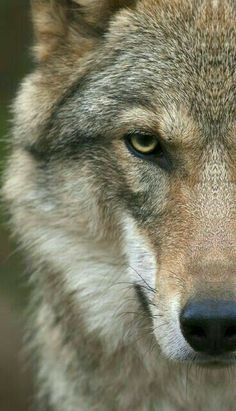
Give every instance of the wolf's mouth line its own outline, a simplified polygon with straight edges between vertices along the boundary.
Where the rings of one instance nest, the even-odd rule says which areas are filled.
[[[236,354],[226,355],[213,356],[205,354],[206,355],[196,352],[194,354],[188,357],[178,360],[177,362],[188,365],[204,368],[211,370],[223,369],[228,368],[234,367],[236,364]],[[149,317],[147,318],[153,319],[153,315],[150,308],[150,303],[148,298],[146,295],[142,285],[136,283],[134,286],[138,300],[139,300],[141,308],[142,308],[144,313]]]
[[[198,366],[204,368],[214,369],[221,368],[232,367],[236,365],[236,357],[235,355],[225,356],[221,356],[217,357],[217,356],[213,357],[197,353],[193,356],[184,358],[181,362],[186,364],[187,365],[189,364],[194,366]]]
[[[225,369],[229,369],[236,366],[236,361],[230,362],[217,362],[219,361],[211,362],[200,362],[194,361],[196,362],[191,363],[191,366],[199,367],[200,368],[207,369],[210,371]]]

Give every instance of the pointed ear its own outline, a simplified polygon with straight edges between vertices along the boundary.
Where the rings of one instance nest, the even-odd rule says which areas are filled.
[[[60,48],[67,49],[77,47],[78,54],[82,55],[85,51],[90,49],[94,43],[106,30],[112,17],[119,9],[132,6],[137,0],[32,0],[32,11],[33,21],[36,39],[35,53],[38,61],[45,61]]]

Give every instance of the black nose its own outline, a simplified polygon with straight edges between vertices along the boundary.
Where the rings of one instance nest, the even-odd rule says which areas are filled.
[[[218,301],[205,300],[201,301],[193,301],[188,303],[183,310],[180,317],[181,330],[184,337],[189,344],[195,351],[205,353],[212,356],[224,354],[228,352],[232,352],[236,350],[236,302],[230,301]]]

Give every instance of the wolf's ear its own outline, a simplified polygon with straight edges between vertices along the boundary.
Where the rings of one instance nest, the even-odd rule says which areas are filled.
[[[110,20],[113,14],[122,8],[131,7],[138,0],[32,0],[32,10],[33,20],[36,38],[36,45],[35,50],[36,56],[39,61],[45,61],[53,54],[57,52],[58,48],[64,47],[64,49],[77,46],[77,52],[82,55],[85,50],[90,49],[95,40],[107,29]]]

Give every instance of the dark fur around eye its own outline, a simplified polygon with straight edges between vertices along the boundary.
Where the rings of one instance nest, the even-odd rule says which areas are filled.
[[[143,160],[148,161],[155,163],[160,167],[164,169],[169,170],[171,166],[171,162],[166,149],[163,144],[157,136],[151,134],[138,131],[139,132],[135,132],[129,133],[124,136],[124,140],[127,147],[130,153],[135,156]],[[149,152],[148,147],[151,147]],[[134,144],[135,141],[138,144]]]

